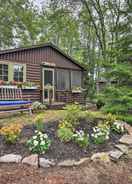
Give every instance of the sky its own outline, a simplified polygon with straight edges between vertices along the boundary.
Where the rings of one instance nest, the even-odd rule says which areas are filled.
[[[43,5],[42,4],[46,5],[48,1],[49,0],[34,0],[34,4],[35,4],[39,6]]]

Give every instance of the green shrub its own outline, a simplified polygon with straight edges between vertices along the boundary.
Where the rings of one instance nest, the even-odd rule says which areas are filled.
[[[79,121],[80,115],[82,111],[82,109],[80,105],[76,103],[77,104],[72,104],[68,105],[65,107],[63,108],[66,110],[66,114],[64,118],[64,120],[65,120],[70,123],[73,128],[79,123]]]
[[[74,133],[73,132],[70,128],[64,127],[63,128],[59,128],[57,131],[57,134],[61,141],[63,142],[67,142],[71,141]]]
[[[40,115],[37,115],[34,121],[35,121],[35,125],[37,130],[41,132],[43,132],[44,128],[44,124],[43,119],[44,121],[44,115],[42,114],[38,114]]]
[[[35,133],[35,134],[32,138],[27,141],[27,145],[29,148],[29,149],[32,153],[43,154],[48,150],[51,144],[51,140],[49,139],[47,134],[43,134],[42,132],[36,130]]]
[[[79,130],[78,132],[77,130],[73,136],[73,140],[82,148],[87,148],[89,144],[89,135],[84,132],[83,130]]]

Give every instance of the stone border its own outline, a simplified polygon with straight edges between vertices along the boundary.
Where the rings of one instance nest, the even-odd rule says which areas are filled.
[[[57,164],[55,160],[51,160],[44,158],[38,156],[40,155],[36,154],[33,154],[29,156],[22,158],[22,156],[17,154],[7,154],[3,156],[0,157],[0,163],[20,163],[30,165],[37,168],[40,167],[45,168],[54,167],[52,166],[67,167],[78,166],[88,161],[101,161],[105,163],[109,163],[111,161],[118,161],[125,153],[126,155],[128,154],[130,149],[132,149],[132,128],[131,126],[127,124],[126,127],[125,127],[128,133],[128,134],[123,135],[120,139],[118,144],[115,145],[115,149],[108,152],[105,152],[95,153],[90,157],[86,157],[79,160],[80,161],[72,160],[68,159],[58,163]]]

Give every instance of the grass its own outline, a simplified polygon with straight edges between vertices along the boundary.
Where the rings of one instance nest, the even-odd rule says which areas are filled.
[[[41,114],[39,113],[35,113],[31,115],[27,114],[29,113],[25,113],[21,114],[19,113],[17,114],[13,114],[9,116],[10,115],[6,115],[2,117],[1,116],[0,122],[0,126],[8,124],[13,122],[17,123],[15,122],[22,122],[22,124],[27,125],[25,124],[30,124],[34,123],[34,118],[39,114]],[[44,122],[48,122],[53,121],[60,120],[64,117],[65,113],[65,110],[47,110],[45,111],[40,113],[43,114],[44,116]]]

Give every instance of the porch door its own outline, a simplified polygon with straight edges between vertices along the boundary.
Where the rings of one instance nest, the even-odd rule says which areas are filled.
[[[49,91],[47,86],[50,85],[51,86],[53,91],[52,99],[54,102],[54,95],[55,97],[54,92],[54,69],[50,68],[43,68],[43,85],[42,83],[43,87],[43,102],[48,101],[49,97]]]

